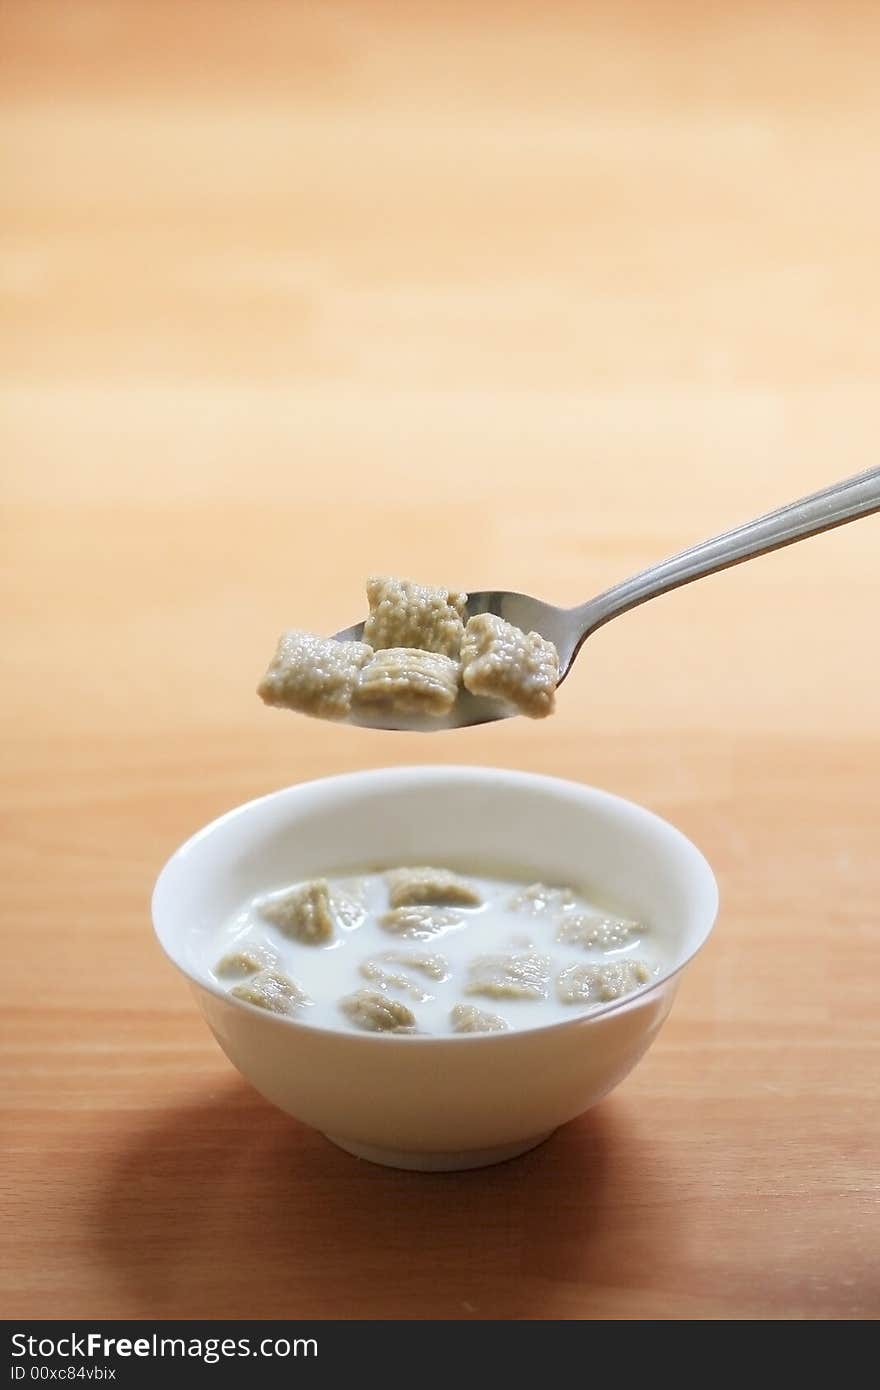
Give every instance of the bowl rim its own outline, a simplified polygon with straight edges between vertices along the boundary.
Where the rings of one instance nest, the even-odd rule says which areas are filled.
[[[359,1045],[385,1045],[395,1042],[411,1048],[453,1044],[500,1046],[514,1038],[582,1026],[641,1004],[684,971],[706,944],[716,925],[721,898],[715,874],[701,850],[673,824],[641,804],[592,785],[552,775],[488,766],[461,764],[419,764],[372,768],[306,779],[255,797],[226,811],[195,831],[172,852],[157,875],[151,898],[151,916],[154,934],[164,954],[191,985],[220,999],[232,1009],[243,1009],[266,1025],[325,1035]],[[159,926],[168,879],[199,844],[236,819],[245,819],[259,807],[263,809],[319,788],[345,790],[371,781],[414,785],[451,779],[542,790],[623,810],[649,824],[689,859],[706,899],[704,907],[707,923],[694,947],[673,966],[623,998],[554,1022],[503,1031],[467,1034],[416,1034],[357,1032],[310,1023],[300,1018],[272,1013],[233,995],[219,984],[196,974],[175,954]]]

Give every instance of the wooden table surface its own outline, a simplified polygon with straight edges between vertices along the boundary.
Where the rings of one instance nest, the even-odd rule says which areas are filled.
[[[666,553],[878,460],[878,13],[872,5],[771,5],[459,4],[91,3],[8,0],[2,15],[3,570],[2,1103],[5,1143],[0,1304],[6,1317],[871,1318],[880,1313],[877,1057],[880,520],[865,521],[679,592],[628,616],[592,639],[548,723],[517,721],[430,740],[316,724],[261,707],[253,687],[283,625],[331,630],[363,612],[362,578],[377,569],[478,588],[506,585],[574,603]],[[647,804],[693,836],[718,871],[723,913],[655,1049],[616,1094],[523,1160],[479,1173],[425,1177],[365,1166],[269,1107],[233,1073],[150,934],[149,897],[156,871],[178,842],[229,806],[288,783],[350,769],[429,760],[520,767],[586,780]]]

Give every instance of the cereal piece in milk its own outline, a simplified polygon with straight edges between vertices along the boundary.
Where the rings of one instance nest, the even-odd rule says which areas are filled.
[[[580,964],[567,967],[560,972],[557,981],[557,994],[562,1003],[570,1004],[612,1002],[636,990],[651,978],[651,971],[644,961],[636,959],[603,964]]]
[[[401,970],[390,968],[388,963],[376,958],[369,958],[361,963],[359,967],[360,974],[367,980],[382,990],[396,990],[407,994],[418,1002],[424,1002],[432,997],[417,981]]]
[[[440,954],[430,954],[418,952],[396,951],[387,951],[377,958],[381,961],[399,965],[421,974],[427,978],[439,982],[445,980],[449,974],[449,964]]]
[[[283,1015],[292,1015],[302,1006],[311,1002],[299,985],[281,972],[270,970],[263,970],[230,990],[231,995],[271,1012]]]
[[[421,905],[415,905],[393,909],[378,918],[380,928],[398,937],[420,940],[429,940],[461,926],[467,921],[463,913],[454,909]]]
[[[557,943],[581,946],[584,950],[593,949],[608,951],[621,949],[629,945],[643,933],[644,927],[636,921],[613,918],[598,918],[586,913],[573,913],[563,918],[556,935]]]
[[[263,943],[244,943],[225,954],[214,966],[214,974],[221,978],[251,975],[265,969],[274,969],[279,963],[277,953]]]
[[[505,1031],[510,1027],[500,1016],[488,1013],[470,1005],[456,1004],[449,1013],[453,1031],[459,1033],[471,1033]]]
[[[448,869],[419,866],[389,870],[386,875],[389,888],[389,904],[391,908],[413,905],[479,906],[482,900],[478,891],[466,880]]]
[[[325,945],[335,937],[335,922],[329,886],[325,878],[308,881],[262,903],[259,908],[261,916],[279,928],[284,935],[303,944],[312,945]]]
[[[547,957],[532,952],[521,954],[501,954],[481,956],[470,963],[464,992],[500,998],[543,999],[547,997],[549,983],[550,963]]]
[[[571,889],[564,887],[549,886],[541,882],[537,882],[517,891],[509,900],[508,905],[510,911],[528,913],[536,916],[544,914],[561,913],[574,903],[574,895]]]
[[[381,991],[362,989],[340,1000],[339,1007],[353,1025],[366,1031],[381,1032],[410,1032],[414,1030],[416,1019],[412,1011],[401,1002],[390,998]]]

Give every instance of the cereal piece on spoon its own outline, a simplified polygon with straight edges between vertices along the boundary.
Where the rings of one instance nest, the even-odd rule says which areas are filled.
[[[297,631],[288,631],[281,636],[272,662],[258,687],[258,693],[266,704],[285,708],[324,719],[343,719],[348,716],[360,672],[373,655],[372,648],[363,642],[328,639]]]
[[[473,695],[501,700],[531,718],[544,718],[554,711],[555,691],[559,678],[559,658],[555,646],[535,632],[526,633],[492,613],[484,612],[469,619],[461,646],[462,678],[465,688]]]
[[[467,594],[445,588],[422,585],[409,580],[386,577],[371,577],[366,584],[370,611],[364,626],[364,641],[377,650],[391,648],[415,648],[457,659],[464,630],[463,618],[467,600]]]
[[[458,697],[460,667],[457,661],[442,654],[420,649],[394,647],[377,651],[360,671],[358,683],[353,694],[352,707],[357,710],[367,708],[395,715],[423,715],[441,717],[449,713]]]

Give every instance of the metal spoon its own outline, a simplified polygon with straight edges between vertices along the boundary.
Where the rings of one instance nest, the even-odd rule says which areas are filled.
[[[560,661],[560,685],[586,639],[604,624],[648,600],[703,577],[867,515],[880,511],[880,468],[873,468],[787,505],[679,553],[631,577],[576,608],[564,609],[516,592],[486,590],[468,595],[467,615],[491,611],[524,631],[536,631],[556,645]],[[461,692],[452,712],[444,719],[419,719],[408,722],[399,716],[356,716],[350,721],[369,728],[412,729],[428,732],[491,722],[517,713],[510,706]],[[337,640],[362,639],[364,622],[335,633]]]

